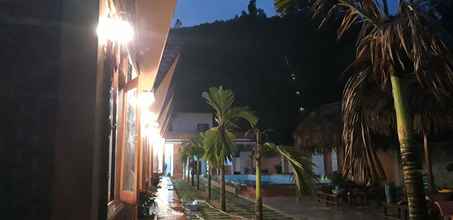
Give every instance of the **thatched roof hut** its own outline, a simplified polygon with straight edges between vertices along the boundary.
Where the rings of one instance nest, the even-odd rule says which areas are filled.
[[[398,146],[397,138],[396,119],[393,100],[390,91],[377,88],[373,86],[367,86],[355,90],[346,89],[342,108],[342,112],[344,123],[342,134],[345,148],[343,170],[343,174],[353,179],[360,179],[360,181],[376,181],[380,171],[380,163],[373,154],[375,150],[377,138],[372,138],[378,135],[383,136],[388,145]],[[451,102],[445,100],[439,101],[439,97],[435,97],[422,88],[418,88],[416,84],[411,84],[408,88],[412,95],[407,99],[412,115],[412,125],[414,130],[414,134],[418,140],[423,139],[425,160],[431,185],[433,180],[430,156],[430,150],[428,146],[428,139],[435,137],[443,137],[453,131],[453,107]]]
[[[441,136],[453,130],[453,107],[452,103],[446,102],[441,102],[430,94],[424,92],[420,89],[414,88],[408,101],[413,115],[413,127],[416,135],[420,137],[424,135],[435,137]],[[361,93],[359,103],[354,110],[360,113],[364,123],[369,129],[372,134],[386,136],[396,136],[396,119],[393,100],[391,95],[377,88],[373,89],[372,87]],[[348,110],[343,108],[343,112]]]
[[[336,102],[320,106],[318,109],[307,114],[302,121],[295,130],[294,134],[295,146],[304,150],[321,151],[328,147],[336,147],[340,146],[342,142],[341,137],[342,124],[341,115],[341,104],[338,102]]]
[[[371,90],[367,92],[368,95],[361,98],[360,106],[354,109],[357,119],[361,123],[351,123],[351,120],[346,120],[350,123],[343,123],[343,114],[341,105],[339,102],[327,104],[314,111],[307,114],[297,128],[294,134],[295,144],[297,147],[314,151],[323,151],[323,148],[338,147],[344,148],[345,146],[343,141],[348,137],[353,142],[349,148],[344,149],[343,174],[358,182],[366,183],[375,181],[384,177],[380,164],[374,151],[377,146],[375,136],[385,137],[384,144],[398,146],[396,135],[396,122],[393,104],[393,99],[388,95],[377,89],[375,92]],[[413,115],[413,127],[417,136],[424,139],[426,159],[430,165],[427,139],[430,137],[439,137],[453,131],[453,108],[447,105],[442,105],[435,99],[426,94],[419,93],[411,97],[409,101]]]

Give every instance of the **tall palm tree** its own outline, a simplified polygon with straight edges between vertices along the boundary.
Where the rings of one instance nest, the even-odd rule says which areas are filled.
[[[199,185],[200,167],[201,159],[204,153],[203,143],[202,139],[203,137],[201,133],[192,137],[188,140],[187,140],[181,145],[183,146],[183,150],[181,154],[182,159],[188,160],[191,162],[189,162],[191,169],[190,173],[191,175],[191,181],[193,187],[194,185],[195,180],[194,176],[197,176],[197,182],[196,186],[198,191],[199,189]]]
[[[263,154],[263,151],[270,151],[279,155],[289,161],[289,164],[294,174],[294,179],[297,187],[297,191],[299,195],[312,192],[314,183],[317,182],[317,178],[315,176],[313,172],[313,167],[314,165],[310,158],[304,155],[299,152],[295,151],[294,147],[276,145],[272,143],[263,143],[264,135],[262,130],[258,129],[253,129],[256,135],[256,145],[254,151],[254,155],[256,167],[255,177],[256,179],[255,190],[256,188],[255,199],[255,220],[262,220],[263,218],[261,186],[261,162]]]
[[[201,164],[201,160],[204,154],[203,137],[203,136],[200,132],[200,134],[194,137],[194,141],[193,150],[192,150],[195,161],[195,173],[197,178],[196,185],[197,190],[201,189],[200,188],[200,180]]]
[[[389,93],[393,97],[397,126],[397,132],[400,145],[401,158],[404,182],[408,202],[409,216],[411,220],[426,218],[426,210],[420,161],[420,152],[413,137],[412,117],[407,98],[412,94],[408,88],[410,84],[415,84],[431,93],[442,101],[444,97],[451,97],[453,82],[453,62],[452,55],[441,39],[442,34],[436,20],[431,17],[433,9],[430,5],[428,0],[399,0],[396,7],[392,7],[394,1],[384,0],[313,0],[314,15],[325,15],[323,23],[330,17],[340,18],[341,23],[338,29],[339,38],[357,24],[361,26],[357,41],[356,58],[348,69],[350,75],[344,92],[343,103],[343,108],[345,124],[350,123],[362,127],[358,130],[350,129],[344,129],[343,134],[346,144],[346,153],[357,149],[353,148],[356,136],[361,136],[362,141],[367,142],[368,130],[365,124],[361,123],[361,115],[354,113],[360,91],[366,89],[363,85],[367,83],[373,83]],[[368,144],[364,144],[363,148],[358,150],[367,151]]]
[[[221,162],[218,161],[218,157],[215,150],[215,145],[213,145],[216,141],[212,140],[203,139],[204,153],[203,158],[208,164],[208,199],[206,199],[210,202],[212,198],[212,173],[220,167]],[[204,138],[206,137],[206,133],[204,133]]]
[[[220,86],[221,87],[211,87],[207,92],[203,92],[202,96],[206,99],[210,107],[214,110],[216,126],[206,131],[204,141],[206,146],[210,146],[206,155],[210,155],[215,158],[216,163],[219,165],[221,178],[221,191],[220,202],[221,208],[224,212],[226,210],[225,195],[225,167],[224,165],[225,161],[232,159],[233,140],[235,139],[234,130],[238,129],[237,121],[242,119],[249,123],[252,128],[257,124],[257,117],[246,107],[237,107],[233,106],[235,100],[233,92]]]
[[[185,181],[190,181],[189,174],[190,167],[189,166],[190,164],[189,159],[191,156],[190,147],[187,147],[187,145],[185,141],[182,146],[181,153],[180,152],[180,157],[183,167],[183,177],[187,180]]]

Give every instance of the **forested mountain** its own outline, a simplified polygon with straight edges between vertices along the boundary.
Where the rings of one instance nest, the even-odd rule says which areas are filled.
[[[180,60],[175,74],[176,111],[209,111],[208,106],[201,97],[201,93],[211,86],[221,85],[234,91],[239,105],[246,105],[252,108],[260,118],[260,126],[277,131],[277,141],[292,143],[291,135],[300,115],[322,104],[339,100],[343,85],[341,75],[343,71],[352,60],[353,53],[351,40],[345,39],[338,41],[335,37],[335,25],[327,26],[318,30],[318,22],[303,14],[267,18],[261,10],[253,11],[249,11],[231,20],[199,25],[194,27],[176,28],[170,32],[170,42],[182,43]]]

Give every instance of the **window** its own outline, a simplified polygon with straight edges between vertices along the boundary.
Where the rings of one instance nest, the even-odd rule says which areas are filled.
[[[209,127],[209,124],[205,123],[199,123],[201,124],[197,124],[197,131],[199,132],[203,132],[209,129],[210,125]]]
[[[136,71],[133,68],[132,64],[129,61],[127,75],[127,80],[130,81],[136,79],[137,75],[138,76]]]
[[[137,94],[137,89],[132,89],[127,92],[126,97],[127,102],[126,105],[125,131],[124,135],[125,141],[123,159],[122,190],[125,191],[135,192],[136,170],[135,159],[136,155],[137,133],[137,110],[136,106]]]

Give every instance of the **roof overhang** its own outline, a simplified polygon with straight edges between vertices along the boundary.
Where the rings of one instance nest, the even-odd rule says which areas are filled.
[[[140,87],[144,90],[151,90],[158,71],[171,23],[171,22],[176,4],[176,0],[136,0],[136,16],[137,44],[138,51],[140,75]]]

